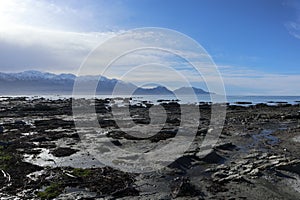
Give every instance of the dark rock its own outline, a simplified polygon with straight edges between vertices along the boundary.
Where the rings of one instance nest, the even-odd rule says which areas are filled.
[[[39,103],[37,104],[36,104],[32,110],[33,111],[52,111],[58,109],[60,108],[54,107],[50,107],[49,105],[41,104],[43,103]]]
[[[166,122],[172,124],[172,125],[176,125],[179,126],[181,121],[179,120],[181,119],[175,118],[167,118]]]
[[[250,104],[252,104],[252,102],[245,102],[241,101],[243,102],[235,102],[235,104],[245,105]]]
[[[173,198],[182,197],[194,197],[196,196],[200,198],[198,199],[202,199],[204,195],[193,185],[190,182],[190,181],[189,177],[183,177],[179,178],[176,178],[171,186],[171,195]]]
[[[233,110],[241,110],[245,109],[245,106],[239,105],[230,105],[230,109]]]
[[[100,119],[102,118],[98,119],[99,124],[102,128],[113,127],[117,127],[117,125],[115,121],[110,119]]]
[[[289,102],[283,101],[277,101],[274,103],[281,104],[287,104]]]
[[[49,129],[55,129],[60,127],[64,127],[65,129],[68,128],[73,128],[75,126],[73,121],[68,121],[60,119],[57,119],[53,118],[55,119],[45,120],[37,120],[34,122],[36,127],[39,128],[46,129],[44,128]]]
[[[109,132],[108,132],[106,136],[109,137],[116,139],[120,139],[124,138],[124,136],[126,133],[122,131],[114,130]]]
[[[229,143],[221,144],[221,145],[214,147],[217,149],[223,150],[230,151],[237,149],[237,146],[233,144],[231,142]]]
[[[118,146],[122,146],[122,142],[121,144],[119,140],[112,140],[114,141],[110,141],[115,145]]]
[[[76,139],[80,139],[80,137],[78,133],[74,133],[67,136],[70,138]]]
[[[51,152],[54,156],[59,157],[64,157],[69,156],[77,152],[78,150],[73,149],[65,147],[60,147],[62,148],[58,148],[54,150]]]
[[[109,137],[116,139],[125,139],[123,138],[130,140],[140,140],[144,138],[138,138],[130,135],[122,131],[116,130],[112,130],[114,131],[110,131],[109,134],[108,132],[106,136]]]
[[[213,151],[206,155],[205,157],[201,158],[201,160],[207,163],[212,163],[210,164],[214,163],[219,164],[224,163],[225,159],[226,158],[224,158],[217,153],[215,153],[217,152],[213,150]]]
[[[161,102],[167,102],[171,100],[159,99],[156,101],[160,103]]]
[[[195,161],[199,161],[199,158],[195,156],[183,156],[177,159],[167,167],[173,168],[182,169],[184,170],[189,168],[192,167],[192,166]]]
[[[31,142],[43,142],[51,140],[50,139],[44,136],[40,136],[30,139]]]
[[[139,124],[145,124],[146,125],[150,123],[150,119],[148,118],[139,118],[137,119],[133,119],[134,123]]]
[[[120,198],[128,196],[137,196],[139,195],[139,191],[133,187],[132,186],[130,187],[126,187],[125,189],[119,190],[113,193],[112,196],[116,198]]]
[[[0,141],[0,146],[6,147],[12,144],[11,142],[4,142]]]
[[[290,114],[283,117],[283,119],[300,119],[300,114],[299,113],[297,114]]]
[[[42,152],[42,150],[40,149],[25,149],[27,150],[23,152],[26,152],[28,154],[36,155]]]
[[[151,142],[159,142],[160,140],[164,140],[175,137],[177,133],[178,130],[176,129],[174,130],[162,130],[155,135],[150,137],[149,140],[150,138]]]
[[[287,171],[298,174],[299,176],[300,174],[300,162],[298,163],[292,163],[284,165],[281,165],[277,167],[277,169]]]
[[[21,120],[17,120],[13,123],[17,126],[22,126],[26,125],[26,122],[25,122]]]
[[[37,145],[38,148],[48,148],[46,149],[56,148],[57,147],[55,143],[47,141],[43,142],[42,142]]]
[[[259,108],[265,108],[270,107],[270,106],[264,103],[260,103],[255,105],[252,107]]]
[[[200,136],[200,135],[205,136],[207,134],[208,128],[200,128],[197,130],[197,134],[195,135]]]
[[[4,127],[0,126],[0,134],[4,132]]]
[[[112,169],[113,168],[106,167],[102,168],[98,168],[86,169],[79,170],[87,173],[80,173],[82,174],[81,178],[76,180],[72,179],[72,184],[74,187],[74,180],[76,185],[87,188],[91,191],[103,195],[111,195],[117,197],[121,197],[129,195],[132,196],[138,195],[138,191],[133,188],[133,184],[134,180],[132,175],[128,173]]]

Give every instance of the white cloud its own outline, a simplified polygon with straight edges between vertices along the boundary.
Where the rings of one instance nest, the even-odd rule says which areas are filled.
[[[289,22],[285,24],[288,30],[291,35],[298,39],[300,39],[300,21],[299,23],[295,22]]]
[[[300,78],[300,74],[285,74],[287,75],[282,74],[268,73],[261,71],[252,70],[248,68],[244,67],[228,66],[223,66],[225,67],[220,66],[220,70],[226,87],[229,94],[262,95],[300,95],[300,88],[298,87]]]
[[[0,0],[0,23],[24,25],[49,29],[55,29],[73,31],[97,31],[105,29],[110,29],[114,28],[117,21],[127,16],[126,10],[124,6],[117,2],[108,2],[104,0],[91,1],[89,0],[84,1],[68,0],[60,1],[62,0],[53,0],[49,1],[45,0]]]
[[[107,39],[112,37],[117,34],[113,32],[86,33],[82,33],[65,31],[49,30],[26,26],[8,26],[10,27],[0,28],[0,43],[1,45],[0,50],[3,57],[1,57],[1,67],[3,71],[15,68],[15,70],[20,70],[32,67],[42,70],[47,70],[57,72],[70,71],[74,72],[77,70],[81,63],[91,50]],[[22,59],[26,54],[26,62]]]
[[[292,0],[294,1],[286,1],[285,0],[284,5],[288,6],[294,10],[296,15],[296,17],[295,19],[285,23],[285,25],[289,33],[293,36],[298,39],[300,39],[300,5],[299,1],[298,1]]]
[[[88,8],[83,2],[73,1],[53,1],[17,0],[0,0],[0,71],[22,71],[28,69],[33,69],[56,72],[71,72],[75,73],[82,62],[91,50],[107,39],[117,34],[117,32],[111,31],[84,31],[92,28],[96,29],[103,28],[103,27],[93,25],[100,24],[104,26],[111,24],[114,12],[110,13],[106,11],[108,5],[101,1],[97,2],[99,14]],[[97,23],[95,21],[94,15],[102,16],[97,19]],[[121,10],[117,6],[113,9]]]

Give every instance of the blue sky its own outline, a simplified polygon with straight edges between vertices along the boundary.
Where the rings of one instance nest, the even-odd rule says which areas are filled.
[[[110,1],[92,0],[80,1],[72,0],[52,1],[14,0],[10,1],[0,0],[0,71],[10,72],[34,69],[58,73],[67,72],[75,73],[83,60],[98,44],[119,33],[133,28],[150,27],[160,27],[172,29],[183,33],[194,39],[203,46],[212,57],[222,74],[227,92],[231,94],[237,94],[300,95],[299,83],[300,79],[300,1],[294,0],[191,0],[120,0]]]
[[[288,27],[288,23],[299,20],[298,6],[300,7],[296,1],[269,0],[252,0],[248,1],[232,0],[177,1],[167,0],[162,1],[158,0],[149,0],[147,1],[129,1],[128,7],[136,11],[129,18],[133,21],[128,21],[129,27],[142,26],[156,26],[170,28],[184,33],[195,39],[206,48],[206,49],[213,57],[216,62],[222,65],[233,65],[249,67],[253,69],[261,69],[272,72],[287,73],[300,73],[300,40],[289,33]]]

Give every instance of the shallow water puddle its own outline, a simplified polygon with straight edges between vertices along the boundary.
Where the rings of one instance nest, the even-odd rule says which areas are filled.
[[[271,134],[275,133],[274,132],[274,130],[270,129],[265,129],[260,132],[260,133],[253,135],[252,134],[252,139],[254,140],[252,145],[250,146],[254,147],[258,147],[261,150],[266,150],[266,148],[264,144],[265,142],[265,144],[273,146],[279,143],[279,139]]]
[[[45,167],[45,166],[56,167],[60,167],[65,166],[81,168],[100,167],[104,165],[101,163],[88,153],[81,151],[78,152],[70,156],[62,157],[56,157],[52,155],[49,149],[41,148],[41,153],[37,155],[24,154],[24,161],[27,162],[37,165]]]

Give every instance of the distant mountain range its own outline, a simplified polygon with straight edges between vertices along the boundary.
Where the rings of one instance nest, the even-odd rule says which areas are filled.
[[[197,94],[210,94],[210,93],[198,88],[191,88],[183,87],[176,90],[172,91],[165,87],[161,86],[157,86],[153,88],[141,88],[131,83],[115,79],[110,79],[102,76],[98,83],[99,76],[84,76],[76,77],[74,74],[56,74],[45,72],[35,71],[31,70],[18,73],[0,73],[0,95],[51,95],[56,94],[63,95],[71,95],[72,93],[75,80],[77,78],[78,84],[83,94],[90,92],[85,90],[93,85],[97,84],[96,94],[111,95],[116,85],[118,89],[116,93],[120,95],[125,94],[131,94],[131,91],[134,91],[133,95],[161,95],[182,94],[191,94],[191,91],[193,91]]]

